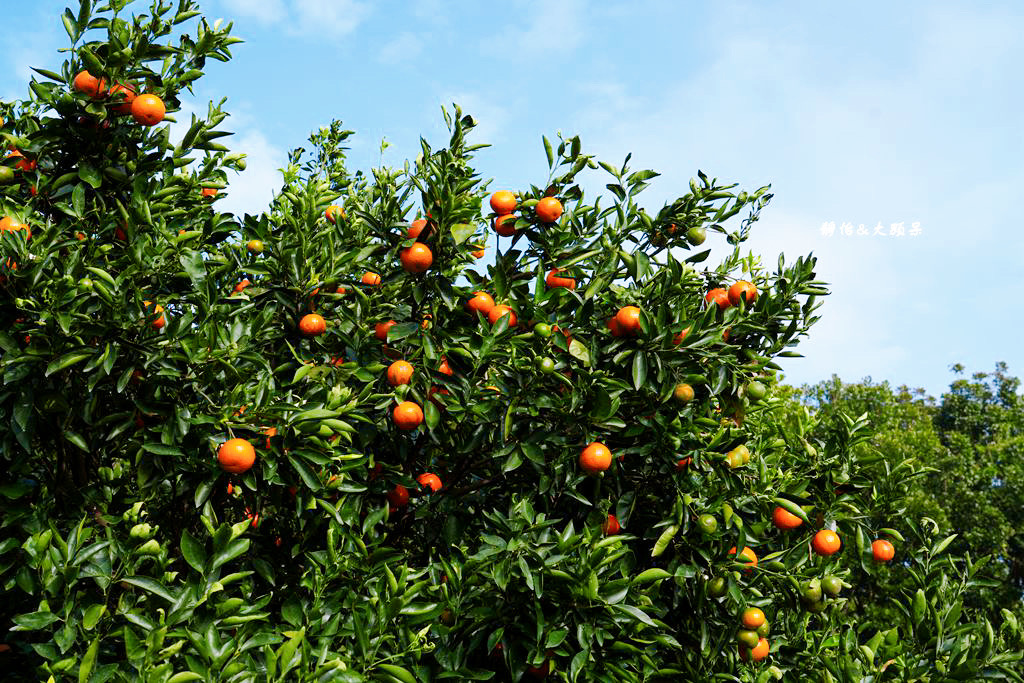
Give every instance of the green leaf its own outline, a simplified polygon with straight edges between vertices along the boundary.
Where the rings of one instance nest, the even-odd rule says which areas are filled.
[[[250,543],[249,539],[236,538],[230,542],[219,552],[214,555],[209,569],[214,570],[245,553],[249,549]]]
[[[143,444],[142,448],[146,451],[157,455],[168,456],[173,456],[184,457],[184,453],[179,448],[157,443],[150,442]]]
[[[79,166],[78,173],[79,178],[94,188],[97,189],[102,185],[102,175],[93,167],[87,163],[81,162]]]
[[[189,671],[176,673],[168,679],[167,683],[189,683],[193,681],[197,681],[205,679],[202,675]]]
[[[151,578],[135,576],[136,577],[127,577],[122,579],[123,582],[139,587],[165,600],[170,603],[174,603],[176,599],[163,585]]]
[[[628,613],[636,619],[649,626],[655,626],[653,620],[645,612],[634,606],[630,605],[623,605],[612,605],[612,608]]]
[[[45,611],[40,611],[16,616],[12,619],[20,628],[20,630],[40,630],[58,621],[59,617],[51,612]]]
[[[669,578],[673,575],[662,568],[652,568],[644,571],[632,579],[631,583],[636,584],[640,584]]]
[[[550,142],[546,136],[542,136],[543,143],[549,167],[552,168],[554,164],[554,155],[552,147]]]
[[[639,350],[634,353],[632,368],[632,376],[634,387],[638,392],[644,385],[646,380],[648,368],[645,354]]]
[[[315,491],[321,489],[321,483],[317,477],[309,467],[303,462],[299,460],[293,455],[289,454],[287,458],[307,487]]]
[[[476,226],[469,223],[457,223],[451,226],[452,235],[457,245],[458,244],[463,244],[471,237],[472,237],[476,230]]]
[[[52,361],[48,365],[44,374],[47,378],[54,373],[65,369],[75,364],[90,358],[95,354],[91,351],[75,351],[67,353]]]
[[[198,572],[202,573],[206,562],[206,556],[203,544],[198,541],[187,529],[182,534],[180,546],[182,555],[188,564]]]
[[[87,630],[92,630],[96,625],[106,610],[106,605],[101,603],[92,605],[84,611],[82,622],[82,626]]]
[[[402,667],[390,664],[379,664],[377,668],[404,683],[417,683],[417,679],[409,671]]]
[[[85,214],[85,185],[79,182],[75,187],[72,193],[72,200],[73,216],[80,218],[84,218]]]
[[[88,649],[79,666],[78,679],[79,683],[88,683],[93,671],[98,654],[100,642],[100,638],[98,637],[93,640]]]

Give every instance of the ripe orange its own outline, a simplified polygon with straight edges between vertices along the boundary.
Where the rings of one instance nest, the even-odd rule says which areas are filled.
[[[37,164],[35,160],[30,160],[26,159],[20,150],[14,149],[12,148],[6,159],[16,158],[20,158],[22,159],[15,164],[16,169],[28,172],[33,171],[36,167]]]
[[[255,452],[252,445],[246,439],[233,438],[221,444],[218,450],[217,456],[220,466],[224,471],[235,474],[240,474],[250,470],[255,460]]]
[[[739,645],[740,654],[741,658],[745,661],[752,659],[754,661],[760,661],[766,658],[770,652],[770,646],[769,642],[766,638],[761,637],[757,645],[753,648],[749,649],[744,645]]]
[[[607,519],[602,526],[602,530],[605,535],[614,535],[619,533],[621,529],[620,524],[615,515],[609,514]]]
[[[497,216],[494,220],[493,225],[495,232],[499,235],[508,237],[514,235],[516,231],[515,226],[515,217],[509,214]]]
[[[516,313],[509,306],[502,304],[499,305],[494,305],[488,314],[488,319],[492,325],[497,323],[501,318],[507,315],[508,317],[508,326],[509,328],[517,326],[518,319]]]
[[[471,253],[475,259],[479,259],[484,257],[485,253],[485,246],[480,244],[472,245],[480,248],[475,250]]]
[[[376,338],[381,341],[387,341],[388,330],[397,323],[393,319],[385,322],[377,323],[374,328],[374,333]]]
[[[366,285],[377,286],[381,284],[381,276],[375,273],[371,272],[365,272],[361,278],[361,282]]]
[[[728,291],[728,297],[732,305],[739,305],[741,298],[749,305],[757,299],[758,292],[754,284],[748,281],[743,280],[739,280],[731,286]]]
[[[871,547],[873,558],[876,562],[882,563],[886,563],[892,560],[894,556],[894,547],[892,543],[887,540],[879,539],[873,542]]]
[[[150,94],[144,94],[136,97],[131,104],[131,113],[134,120],[141,125],[152,126],[159,124],[164,118],[166,111],[165,104],[158,96]]]
[[[151,308],[153,308],[152,312],[147,314],[147,317],[154,314],[161,314],[154,320],[150,323],[151,327],[157,330],[162,329],[166,324],[165,316],[161,313],[165,310],[161,305],[156,305]],[[148,308],[152,305],[152,301],[144,301],[144,307]]]
[[[755,630],[765,623],[766,619],[765,615],[761,609],[756,607],[748,607],[743,612],[741,616],[741,622],[744,628],[748,630]]]
[[[427,219],[418,219],[413,221],[412,222],[407,231],[407,236],[413,239],[418,238],[422,231],[427,225]]]
[[[798,528],[803,524],[803,520],[780,506],[776,506],[773,511],[772,516],[773,522],[776,528],[786,531]]]
[[[414,370],[413,366],[408,362],[399,360],[392,363],[389,367],[386,374],[387,380],[391,386],[395,386],[404,385],[409,383],[413,374]]]
[[[758,559],[754,550],[748,546],[745,546],[742,552],[738,555],[748,561],[743,563],[752,568],[758,566]],[[728,552],[729,559],[735,559],[736,561],[740,561],[737,555],[737,549],[734,545]]]
[[[94,76],[86,70],[82,70],[76,75],[73,81],[73,88],[79,92],[89,95],[91,97],[97,97],[106,92],[106,86],[105,81]]]
[[[673,337],[673,344],[679,346],[686,337],[690,331],[690,327],[687,327],[679,333]]]
[[[337,223],[338,218],[344,219],[345,215],[343,208],[341,206],[332,204],[325,209],[325,216],[328,221],[333,224]]]
[[[625,335],[619,324],[615,316],[613,316],[606,321],[606,327],[610,330],[613,337],[621,337]]]
[[[442,487],[442,483],[440,478],[436,474],[427,472],[422,474],[417,477],[417,482],[420,484],[421,488],[429,488],[431,493],[439,491]]]
[[[705,301],[708,303],[715,303],[722,310],[729,308],[732,304],[729,298],[728,292],[723,288],[712,288],[705,296]]]
[[[8,216],[4,216],[0,221],[0,233],[8,231],[14,232],[19,231],[24,231],[26,241],[30,239],[32,234],[29,226]]]
[[[616,322],[620,331],[624,335],[634,336],[640,332],[640,317],[641,311],[638,307],[632,306],[625,306],[620,308],[615,317]]]
[[[438,367],[438,372],[450,376],[454,374],[446,358],[442,358],[441,362]]]
[[[557,199],[553,197],[545,197],[538,202],[535,208],[536,215],[541,222],[550,224],[556,222],[562,214],[563,210],[561,202]]]
[[[686,469],[692,462],[692,457],[686,457],[681,459],[676,463],[676,467],[677,471],[682,471]]]
[[[430,267],[433,262],[433,255],[430,249],[427,245],[420,243],[416,243],[409,247],[400,251],[400,258],[404,270],[410,273],[416,274],[425,272]]]
[[[815,552],[822,556],[830,556],[837,552],[841,546],[840,538],[835,532],[827,529],[822,529],[815,534],[812,541],[812,546]]]
[[[245,278],[235,285],[233,292],[238,294],[251,285],[251,281],[247,278]]]
[[[560,288],[575,289],[576,285],[575,279],[571,278],[561,277],[557,275],[562,270],[555,268],[550,271],[546,277],[545,282],[549,288]]]
[[[110,89],[109,93],[112,99],[118,103],[111,106],[111,110],[118,114],[131,114],[131,106],[137,95],[136,89],[130,84],[117,83]]]
[[[677,402],[685,404],[693,400],[695,396],[695,391],[691,385],[685,383],[681,383],[676,385],[673,392],[673,396]]]
[[[326,323],[324,319],[321,315],[314,313],[310,313],[303,316],[299,323],[299,329],[303,336],[310,337],[318,336],[324,333],[326,329]]]
[[[490,205],[493,211],[499,215],[506,215],[511,213],[515,210],[517,203],[515,196],[512,192],[503,190],[494,193],[490,199]]]
[[[582,468],[589,474],[595,474],[606,470],[610,467],[612,459],[612,455],[610,451],[604,444],[597,442],[593,442],[584,448],[580,456],[579,461]]]
[[[423,412],[419,405],[411,401],[404,401],[396,406],[393,411],[393,418],[396,425],[399,429],[406,431],[415,429],[423,422]]]
[[[495,305],[493,298],[487,292],[481,291],[474,292],[473,297],[468,300],[466,304],[467,309],[474,312],[478,311],[486,317]]]
[[[388,501],[395,507],[402,507],[408,504],[409,498],[408,490],[403,485],[397,484],[394,489],[387,494]]]
[[[216,197],[219,191],[217,188],[208,187],[204,187],[201,191],[201,196],[205,198],[207,197],[211,198]]]

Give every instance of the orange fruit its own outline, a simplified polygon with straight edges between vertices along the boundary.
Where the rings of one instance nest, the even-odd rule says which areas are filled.
[[[407,236],[413,239],[418,238],[422,231],[427,225],[427,219],[418,219],[413,221],[412,222],[407,231]]]
[[[109,94],[116,103],[111,106],[112,111],[119,114],[131,114],[131,105],[137,95],[136,89],[130,84],[118,83],[111,87]]]
[[[374,333],[377,339],[381,341],[387,341],[388,330],[397,323],[393,319],[385,322],[377,323],[374,328]]]
[[[826,529],[822,529],[816,533],[812,540],[812,546],[815,552],[822,556],[829,556],[834,554],[841,548],[841,542],[839,536],[833,531]]]
[[[433,262],[433,255],[430,249],[427,245],[420,243],[416,243],[411,246],[400,251],[400,258],[403,267],[407,272],[415,274],[423,273],[430,267]]]
[[[406,431],[415,429],[423,422],[423,412],[419,405],[411,401],[404,401],[396,406],[393,410],[393,418],[396,425],[399,429]]]
[[[681,383],[676,385],[673,391],[673,396],[677,402],[685,404],[693,400],[695,396],[695,391],[691,385],[685,383]]]
[[[13,232],[20,231],[24,231],[26,240],[30,239],[32,234],[29,226],[14,219],[8,216],[4,216],[0,221],[0,233],[9,231]]]
[[[324,333],[326,329],[326,323],[324,319],[321,315],[314,313],[310,313],[303,316],[299,323],[299,329],[302,335],[308,337],[313,337],[318,336]]]
[[[466,304],[467,309],[474,312],[479,312],[486,317],[494,307],[495,303],[492,297],[487,292],[481,291],[474,292],[473,297],[468,300]]]
[[[235,285],[233,292],[238,294],[251,285],[251,281],[247,278],[245,278]]]
[[[745,300],[748,305],[753,303],[757,298],[758,292],[754,284],[745,280],[739,280],[731,286],[728,291],[728,297],[732,305],[738,305],[741,299]]]
[[[495,214],[502,215],[506,215],[512,213],[515,209],[517,205],[516,199],[513,193],[509,191],[502,190],[494,193],[490,199],[490,205]]]
[[[690,331],[690,327],[687,327],[679,333],[673,337],[673,344],[679,346],[686,337]]]
[[[607,519],[602,526],[602,530],[605,535],[613,535],[618,534],[621,529],[620,524],[615,515],[609,514]]]
[[[162,314],[154,320],[150,324],[152,328],[159,330],[163,328],[166,324],[165,316],[161,313],[165,310],[161,305],[154,305],[151,313],[147,314],[147,317],[155,314]],[[149,301],[144,301],[144,307],[149,308],[153,303]]]
[[[507,315],[508,317],[508,326],[509,328],[517,326],[518,319],[516,313],[509,306],[502,304],[499,305],[494,305],[488,313],[488,319],[492,325],[497,323],[501,318]]]
[[[612,455],[609,449],[603,444],[599,442],[593,442],[584,448],[579,458],[580,466],[589,474],[595,474],[606,470],[610,467],[612,459]]]
[[[576,285],[575,279],[571,278],[561,277],[557,275],[562,270],[557,268],[551,270],[546,277],[545,282],[549,288],[560,288],[575,289]]]
[[[131,113],[134,120],[141,125],[148,126],[153,126],[159,124],[164,118],[166,111],[165,104],[158,96],[150,94],[144,94],[136,97],[131,104]]]
[[[442,358],[440,365],[439,363],[438,372],[450,376],[454,374],[450,367],[446,358]]]
[[[760,661],[766,658],[770,652],[770,646],[769,641],[765,638],[761,636],[756,647],[752,648],[748,648],[741,644],[739,648],[741,658],[745,661],[749,660]]]
[[[538,202],[535,208],[535,212],[539,220],[543,223],[554,223],[562,216],[563,209],[561,202],[557,199],[553,197],[545,197]]]
[[[413,366],[408,362],[399,360],[392,363],[389,367],[386,374],[387,380],[391,386],[395,386],[404,385],[409,383],[413,374],[414,370]]]
[[[632,306],[623,306],[616,314],[615,319],[620,331],[624,335],[634,336],[640,332],[640,317],[641,311],[638,307]]]
[[[86,70],[82,70],[76,75],[73,81],[73,88],[79,92],[89,95],[91,97],[97,97],[106,92],[106,86],[105,81],[94,76]]]
[[[613,337],[621,337],[625,335],[615,316],[613,316],[608,319],[606,323],[606,327],[610,330]]]
[[[233,438],[221,444],[218,450],[217,456],[220,466],[224,471],[235,474],[240,474],[250,470],[255,460],[255,452],[253,447],[247,440],[239,438]]]
[[[892,560],[894,556],[894,547],[892,543],[887,540],[879,539],[873,542],[871,547],[873,558],[876,562],[882,563],[886,563]]]
[[[715,303],[719,308],[723,310],[730,307],[732,304],[729,298],[728,292],[723,288],[712,288],[705,296],[705,301],[708,303]]]
[[[681,459],[676,463],[676,467],[677,471],[682,471],[686,469],[692,462],[692,457],[686,457]]]
[[[332,204],[325,209],[325,216],[328,221],[333,224],[336,224],[338,218],[344,219],[345,215],[342,207],[338,205]]]
[[[781,530],[792,530],[798,528],[803,524],[803,520],[780,506],[776,506],[773,511],[772,517],[775,527]]]
[[[377,286],[381,284],[381,278],[378,274],[371,272],[367,272],[362,275],[361,281],[364,285]]]
[[[510,214],[497,216],[494,220],[493,225],[495,232],[499,235],[508,237],[514,235],[516,231],[515,226],[515,217]]]
[[[403,485],[397,484],[394,489],[387,494],[388,501],[395,507],[401,507],[408,504],[409,498],[408,490]]]
[[[219,191],[217,188],[208,187],[204,187],[201,191],[201,196],[205,198],[207,197],[211,198],[216,197]]]
[[[480,248],[470,253],[477,259],[483,258],[485,254],[485,249],[483,245],[473,245]]]
[[[744,564],[752,568],[758,566],[758,559],[754,550],[748,546],[745,546],[742,552],[739,556],[748,560]],[[737,556],[737,549],[734,545],[728,552],[729,559],[735,559],[736,561],[740,561]]]
[[[748,607],[743,612],[741,616],[741,622],[744,628],[748,630],[755,630],[765,623],[766,619],[765,615],[761,609],[756,607]]]
[[[421,488],[429,488],[431,493],[439,491],[442,487],[442,483],[440,478],[436,474],[427,472],[422,474],[417,477],[417,482],[420,484]]]

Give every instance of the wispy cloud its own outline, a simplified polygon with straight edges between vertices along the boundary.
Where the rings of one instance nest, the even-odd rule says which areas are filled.
[[[352,32],[370,13],[370,4],[354,0],[222,0],[226,9],[238,16],[250,18],[265,25],[278,25],[285,31],[292,34],[319,36],[326,40]]]
[[[530,17],[527,22],[508,26],[495,35],[489,36],[481,42],[481,50],[486,54],[504,53],[510,50],[516,54],[517,60],[542,60],[572,52],[582,44],[585,33],[584,19],[588,14],[588,7],[580,0],[530,0],[516,3],[518,9],[501,14],[504,16]]]
[[[423,48],[423,39],[420,34],[406,31],[397,35],[381,47],[378,57],[381,62],[388,64],[397,64],[408,63],[415,59],[421,52]]]

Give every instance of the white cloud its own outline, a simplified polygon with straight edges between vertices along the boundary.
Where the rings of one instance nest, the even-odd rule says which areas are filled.
[[[388,64],[396,64],[407,63],[416,58],[421,52],[423,48],[423,41],[420,35],[407,31],[399,34],[383,45],[378,54],[378,59],[382,62]]]
[[[291,34],[318,35],[328,40],[351,32],[366,18],[370,11],[370,5],[356,0],[223,0],[226,9],[239,16],[251,18],[262,24],[282,26],[283,30]]]
[[[543,60],[575,50],[583,41],[585,29],[580,20],[588,15],[588,9],[581,0],[530,0],[518,2],[518,9],[506,13],[501,16],[521,16],[530,17],[530,21],[524,25],[510,26],[496,35],[489,36],[481,42],[481,50],[488,54],[504,54],[511,50],[518,60]]]
[[[280,189],[282,179],[279,169],[286,165],[287,157],[286,151],[273,146],[259,129],[250,129],[240,135],[233,136],[229,145],[233,151],[246,154],[246,170],[238,175],[229,174],[227,196],[217,204],[219,210],[231,212],[239,216],[246,214],[259,214],[267,209],[275,191]]]

